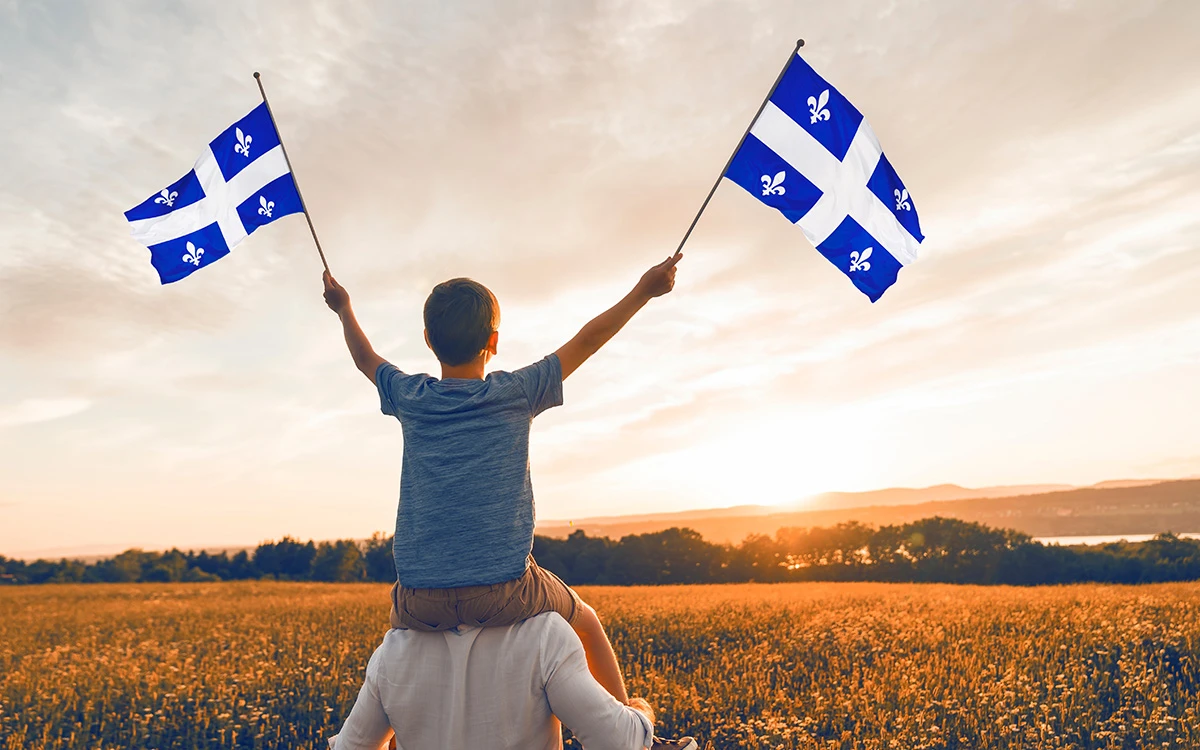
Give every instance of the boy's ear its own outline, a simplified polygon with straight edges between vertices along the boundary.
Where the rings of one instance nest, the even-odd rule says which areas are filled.
[[[433,352],[433,348],[429,338],[428,330],[424,328],[423,334],[424,332],[424,339],[427,346]]]
[[[485,349],[493,356],[497,356],[498,336],[498,331],[493,331],[489,336]]]

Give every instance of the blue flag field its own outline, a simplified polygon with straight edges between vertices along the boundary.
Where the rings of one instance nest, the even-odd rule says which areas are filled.
[[[916,260],[919,243],[924,239],[912,198],[882,151],[878,139],[862,114],[796,53],[723,176],[736,183],[799,226],[813,246],[848,277],[873,303],[895,282],[900,268]]]
[[[164,285],[179,280],[227,255],[239,242],[260,227],[287,215],[302,212],[302,203],[282,149],[281,141],[264,102],[215,138],[186,175],[125,213],[133,237],[148,247],[151,253],[151,262]]]

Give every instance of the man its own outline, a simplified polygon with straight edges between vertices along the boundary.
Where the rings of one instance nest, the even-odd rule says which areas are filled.
[[[461,625],[455,629],[436,632],[391,629],[368,662],[364,685],[340,733],[329,740],[330,750],[378,750],[394,730],[398,750],[561,750],[560,718],[588,750],[643,750],[659,744],[653,736],[653,712],[646,702],[635,699],[627,706],[620,703],[591,676],[580,639],[559,613],[549,612],[508,626],[483,628]],[[664,746],[683,750],[696,750],[697,744],[687,736]]]

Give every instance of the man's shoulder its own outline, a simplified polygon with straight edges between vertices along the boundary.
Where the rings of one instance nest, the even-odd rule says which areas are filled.
[[[486,627],[467,625],[460,625],[454,629],[438,631],[420,631],[408,629],[390,629],[385,635],[384,643],[399,643],[411,640],[456,637],[461,637],[473,634],[488,633],[494,635],[510,635],[528,638],[548,633],[563,634],[574,634],[574,630],[559,613],[550,610],[509,625]]]
[[[557,611],[549,611],[534,616],[518,622],[514,626],[523,626],[532,631],[543,632],[574,632],[565,619]]]
[[[547,652],[559,652],[576,647],[582,648],[582,643],[570,624],[557,612],[545,612],[517,623],[512,627],[522,629],[522,640],[531,643],[535,642]]]
[[[545,612],[507,626],[480,628],[479,635],[482,640],[501,643],[503,649],[519,649],[525,651],[556,651],[565,647],[569,648],[573,642],[582,645],[578,637],[563,617],[556,612]]]
[[[398,660],[402,661],[415,651],[425,653],[430,649],[437,651],[448,649],[451,653],[465,648],[469,652],[522,653],[532,657],[539,653],[564,653],[575,647],[582,648],[581,642],[569,624],[557,612],[547,612],[509,625],[492,627],[460,626],[454,629],[438,631],[420,631],[408,629],[393,629],[388,631],[369,663],[368,670],[389,668],[384,664]]]
[[[556,612],[552,611],[538,614],[512,624],[503,626],[482,628],[474,628],[483,632],[523,639],[539,639],[546,636],[560,636],[564,634],[574,634],[573,630],[563,617]]]

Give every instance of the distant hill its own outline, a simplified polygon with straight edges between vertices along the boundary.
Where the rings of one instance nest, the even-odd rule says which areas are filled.
[[[674,527],[690,527],[712,542],[740,543],[750,533],[773,535],[780,527],[828,526],[851,520],[877,525],[903,523],[937,515],[1017,529],[1037,537],[1154,534],[1167,530],[1183,533],[1200,532],[1200,476],[1181,480],[1109,480],[1083,489],[1067,485],[1016,485],[976,488],[948,484],[922,488],[894,488],[863,492],[833,492],[815,496],[801,509],[778,505],[744,505],[715,509],[576,519],[572,522],[549,519],[538,523],[536,534],[561,538],[580,528],[590,535],[616,538]],[[89,563],[112,556],[138,544],[101,544],[3,553],[23,559],[77,559]],[[222,546],[203,549],[211,554],[253,551],[255,546]],[[164,546],[142,545],[146,551],[166,551]]]
[[[786,505],[742,505],[723,508],[602,517],[571,519],[575,527],[595,525],[628,524],[666,522],[676,526],[690,519],[706,519],[734,517],[777,515],[781,513],[825,509],[918,504],[925,502],[974,498],[1004,497],[1043,493],[1077,488],[1066,484],[997,486],[977,489],[966,488],[951,484],[922,488],[893,488],[861,492],[831,492],[821,494],[790,507]],[[544,524],[548,527],[562,525],[568,522],[547,520]]]
[[[906,523],[935,515],[1015,529],[1038,537],[1129,534],[1153,534],[1168,530],[1179,533],[1200,532],[1200,480],[1163,481],[1133,480],[1105,483],[1094,487],[1000,497],[988,496],[961,499],[926,501],[908,504],[883,503],[861,507],[831,507],[818,510],[761,512],[766,506],[742,506],[751,512],[730,513],[739,509],[723,509],[707,514],[697,511],[684,514],[586,519],[569,524],[549,521],[538,525],[537,534],[561,538],[580,528],[590,535],[617,538],[679,526],[690,527],[712,542],[740,543],[748,534],[774,534],[783,527],[822,527],[852,520],[877,525]],[[921,490],[884,490],[882,497],[893,500],[926,491],[953,493],[952,485]],[[847,502],[852,493],[837,493],[833,502]],[[857,493],[859,497],[877,496],[881,493]]]
[[[1099,489],[1138,487],[1161,483],[1172,480],[1110,480],[1091,485],[1091,488]],[[1192,479],[1196,477],[1188,477],[1185,479]]]
[[[909,505],[939,501],[1024,496],[1076,489],[1073,485],[1017,485],[972,489],[950,484],[918,489],[898,488],[856,493],[838,492],[824,493],[815,497],[806,508],[810,510],[880,506]]]

